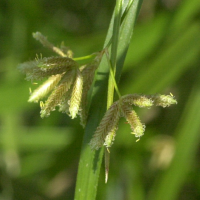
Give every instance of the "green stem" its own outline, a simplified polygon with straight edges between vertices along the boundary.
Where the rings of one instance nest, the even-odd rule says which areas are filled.
[[[77,61],[89,59],[93,58],[97,55],[94,53],[86,56],[75,58],[72,59],[76,61]]]
[[[107,53],[109,52],[106,52],[106,56],[110,67],[109,79],[108,84],[108,90],[107,105],[107,109],[112,105],[114,96],[114,89],[115,87],[118,94],[120,98],[120,95],[115,79],[116,66],[117,60],[117,54],[119,35],[120,29],[120,25],[122,13],[122,1],[124,0],[117,0],[114,15],[114,21],[112,39],[111,53],[111,57],[109,60],[109,56]],[[110,156],[108,151],[105,151],[105,181],[107,184],[109,170]]]
[[[122,0],[117,0],[114,15],[114,23],[113,27],[112,42],[111,50],[110,65],[110,72],[111,72],[109,76],[108,89],[107,110],[110,106],[111,106],[113,102],[114,92],[114,83],[113,79],[116,79],[111,76],[114,76],[115,78],[116,69],[117,57],[118,41],[119,39],[120,25],[122,13]]]
[[[110,67],[110,73],[114,86],[120,100],[121,96],[121,94],[120,93],[116,82],[115,77],[113,70],[113,68],[110,61],[108,53],[108,51],[105,51],[106,57]]]

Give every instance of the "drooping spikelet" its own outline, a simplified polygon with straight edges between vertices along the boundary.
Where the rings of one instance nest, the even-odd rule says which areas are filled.
[[[64,94],[61,101],[59,105],[59,112],[65,113],[71,117],[71,116],[69,112],[70,100],[74,84],[75,83],[73,83],[67,93]]]
[[[123,104],[121,107],[122,110],[122,114],[130,125],[132,130],[132,134],[135,134],[136,137],[142,137],[140,136],[144,135],[145,127],[141,122],[135,111],[131,108],[133,107],[127,104]]]
[[[107,147],[105,148],[110,148],[112,145],[115,139],[117,128],[118,130],[118,122],[113,128],[107,135],[105,139],[105,141],[103,145]]]
[[[78,113],[80,106],[82,94],[83,80],[82,75],[79,69],[77,67],[76,72],[76,76],[72,91],[71,95],[69,111],[70,114],[72,119],[74,119]]]
[[[155,106],[168,107],[173,104],[177,104],[177,102],[172,94],[168,95],[163,95],[158,94],[154,95],[151,95],[151,98],[154,102]]]
[[[42,105],[41,111],[40,113],[42,118],[46,116],[49,116],[51,111],[55,110],[55,107],[58,106],[61,101],[63,96],[70,88],[74,79],[74,70],[71,71],[63,76],[61,80],[59,85],[56,87],[47,100],[43,106]]]
[[[83,69],[81,73],[82,73],[83,79],[83,88],[82,95],[81,106],[80,104],[81,109],[79,115],[80,113],[81,124],[84,128],[87,120],[88,109],[87,111],[87,102],[88,92],[92,84],[96,68],[96,66],[94,65],[90,65],[88,66],[87,66]]]
[[[81,73],[83,78],[83,85],[82,98],[80,108],[81,108],[79,113],[80,115],[81,122],[80,123],[84,128],[87,120],[88,111],[87,107],[88,103],[87,96],[88,98],[88,92],[93,82],[95,74],[95,72],[99,65],[103,54],[101,51],[100,53],[98,53],[95,59],[90,63],[85,66],[81,69]]]
[[[93,136],[93,137],[90,142],[90,145],[92,149],[96,149],[96,150],[103,146],[104,142],[106,146],[110,146],[114,138],[115,137],[108,136],[110,132],[110,134],[115,134],[115,133],[120,116],[120,106],[118,101],[112,104],[112,105],[107,111],[102,119]],[[107,136],[107,141],[105,141],[106,139]]]
[[[130,94],[128,95],[122,96],[118,101],[114,102],[110,108],[108,109],[96,130],[90,142],[90,145],[92,149],[98,149],[104,145],[108,148],[112,145],[116,132],[117,128],[117,124],[119,119],[119,117],[124,117],[130,125],[132,130],[132,134],[139,138],[137,141],[141,138],[140,137],[144,135],[145,127],[145,125],[141,123],[141,122],[135,111],[133,110],[132,105],[138,106],[141,107],[146,107],[150,108],[153,104],[164,107],[177,103],[177,102],[172,94],[168,95],[144,95],[134,94]]]
[[[46,81],[40,86],[35,90],[33,92],[29,98],[28,102],[37,102],[44,97],[50,92],[51,92],[61,79],[62,75],[60,74],[56,74],[58,75],[54,75],[48,78],[48,80]]]

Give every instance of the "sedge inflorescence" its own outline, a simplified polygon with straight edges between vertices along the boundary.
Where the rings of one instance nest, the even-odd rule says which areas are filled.
[[[79,65],[72,57],[71,51],[64,52],[65,49],[62,43],[62,48],[56,47],[47,40],[48,39],[38,32],[33,34],[34,38],[40,41],[44,46],[49,48],[58,54],[60,56],[52,57],[36,58],[35,60],[23,63],[18,66],[21,72],[26,74],[26,80],[35,81],[46,79],[38,88],[31,93],[28,102],[36,102],[40,101],[41,110],[40,114],[42,118],[49,116],[51,111],[54,111],[56,107],[59,107],[59,111],[68,114],[73,120],[79,113],[81,120],[81,124],[85,126],[87,118],[87,112],[86,108],[87,102],[87,94],[92,84],[94,78],[95,72],[101,60],[102,52],[96,53],[96,57],[90,62],[83,66],[79,66]],[[41,101],[47,97],[45,102]]]
[[[60,49],[52,44],[41,33],[37,32],[32,35],[33,37],[38,40],[46,47],[55,52],[60,56],[39,58],[38,55],[35,60],[20,64],[18,68],[19,68],[21,72],[26,74],[26,80],[35,81],[46,79],[40,86],[31,93],[28,102],[40,102],[41,111],[40,114],[42,118],[47,116],[58,107],[60,112],[66,113],[73,119],[78,115],[80,115],[80,122],[83,127],[86,125],[88,112],[88,92],[92,86],[95,73],[101,61],[102,57],[105,52],[105,49],[98,53],[96,53],[94,59],[81,67],[72,57],[73,53],[62,44]],[[150,108],[154,105],[156,106],[167,107],[177,102],[172,94],[168,95],[162,95],[158,94],[154,95],[149,95],[129,94],[121,97],[119,94],[119,100],[113,103],[106,112],[95,132],[90,142],[90,145],[93,150],[97,150],[104,145],[108,148],[113,144],[118,126],[119,118],[124,117],[130,126],[133,134],[139,139],[144,135],[145,125],[140,120],[137,114],[133,109],[134,106]],[[44,102],[42,100],[46,98]]]

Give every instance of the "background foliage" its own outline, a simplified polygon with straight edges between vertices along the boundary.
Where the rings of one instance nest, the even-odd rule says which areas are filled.
[[[153,108],[149,110],[143,109],[137,109],[137,113],[146,125],[146,133],[137,144],[135,137],[130,134],[130,126],[121,120],[115,142],[112,148],[110,170],[108,183],[104,185],[104,167],[100,176],[97,199],[136,200],[147,200],[200,199],[199,153],[200,107],[200,84],[199,80],[200,48],[200,5],[198,0],[177,0],[149,1],[145,0],[143,4],[127,56],[124,69],[120,83],[120,90],[122,95],[130,93],[167,93],[172,92],[178,100],[178,104],[167,109]],[[79,123],[79,119],[71,120],[66,115],[53,111],[49,117],[42,120],[39,116],[39,105],[27,103],[30,86],[33,90],[35,86],[28,82],[24,81],[24,77],[16,68],[18,63],[33,59],[36,53],[40,53],[44,56],[49,56],[53,54],[32,38],[32,32],[39,31],[48,37],[54,44],[59,45],[62,41],[73,50],[75,57],[82,56],[101,50],[114,7],[115,1],[96,1],[82,0],[74,1],[70,0],[66,1],[39,0],[31,1],[20,0],[16,1],[12,0],[8,1],[1,0],[0,5],[0,95],[0,199],[7,200],[19,200],[23,199],[36,200],[50,199],[54,200],[73,199],[76,176],[83,134],[83,130]]]

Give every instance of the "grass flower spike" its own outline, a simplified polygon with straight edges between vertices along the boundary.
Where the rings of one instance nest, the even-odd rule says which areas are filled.
[[[20,64],[18,68],[19,68],[21,72],[26,74],[26,80],[41,80],[47,77],[47,80],[31,93],[28,102],[40,102],[41,111],[40,113],[42,118],[49,116],[51,111],[54,111],[56,107],[59,107],[59,111],[67,114],[73,119],[79,114],[81,118],[81,123],[84,127],[87,119],[88,97],[88,92],[93,82],[95,71],[98,67],[102,57],[104,53],[104,51],[97,53],[95,58],[90,62],[83,66],[79,66],[79,65],[72,57],[73,53],[71,51],[67,51],[67,48],[62,44],[61,48],[56,47],[52,44],[41,33],[37,32],[33,34],[34,38],[38,40],[46,47],[57,53],[60,56],[54,57],[46,57],[42,58],[37,57],[34,61],[31,61]],[[46,97],[48,97],[46,101],[39,101]]]
[[[110,108],[109,108],[104,116],[96,130],[94,135],[90,143],[92,149],[96,149],[96,150],[103,146],[105,143],[105,146],[110,146],[112,141],[108,141],[111,140],[107,138],[109,138],[113,138],[114,140],[114,137],[111,137],[110,134],[114,135],[113,134],[114,131],[115,133],[120,116],[120,106],[117,100]],[[107,142],[105,139],[106,137],[107,139]]]
[[[120,117],[124,117],[126,120],[130,125],[132,132],[135,136],[136,137],[140,139],[140,137],[144,135],[145,127],[145,125],[141,123],[141,122],[138,116],[134,110],[133,111],[132,105],[140,107],[145,107],[149,108],[153,106],[153,105],[158,106],[164,107],[172,105],[177,103],[173,95],[144,95],[134,94],[130,94],[128,95],[122,96],[118,101],[114,102],[112,106],[108,109],[96,130],[90,142],[90,145],[92,149],[98,149],[104,145],[107,147],[111,147],[112,144],[114,139],[115,133],[117,129],[117,125]]]
[[[59,105],[61,101],[63,96],[67,93],[71,86],[74,80],[75,75],[74,71],[71,71],[71,72],[64,75],[59,83],[59,84],[54,90],[48,98],[41,110],[41,116],[42,118],[48,116],[49,116],[51,111],[55,110],[55,107]]]
[[[76,79],[75,79],[72,92],[70,102],[69,112],[73,120],[75,118],[78,113],[81,101],[82,94],[83,80],[82,75],[77,67],[76,72]]]
[[[136,112],[134,111],[133,106],[150,108],[154,105],[156,106],[167,107],[173,104],[177,103],[173,95],[172,94],[168,95],[150,95],[130,94],[121,96],[116,82],[112,64],[109,59],[109,54],[107,48],[96,54],[95,58],[91,61],[80,67],[77,61],[85,58],[85,57],[73,59],[72,57],[73,53],[64,46],[60,48],[56,47],[47,40],[48,39],[38,32],[32,35],[46,47],[57,53],[59,56],[39,58],[38,57],[33,61],[26,62],[19,65],[19,68],[21,72],[26,74],[26,80],[30,80],[30,81],[46,79],[40,86],[31,93],[28,102],[40,102],[41,111],[40,114],[41,117],[48,117],[52,111],[59,107],[59,111],[68,114],[73,120],[78,114],[80,117],[80,122],[83,127],[85,127],[87,121],[88,111],[90,103],[90,97],[89,92],[94,80],[95,73],[101,61],[102,57],[105,53],[107,59],[110,67],[111,81],[120,99],[114,102],[110,99],[108,104],[110,107],[106,112],[95,132],[90,142],[91,149],[96,150],[104,146],[108,149],[105,155],[106,175],[106,183],[108,178],[109,164],[109,149],[112,145],[115,139],[117,129],[118,129],[119,118],[124,117],[130,126],[131,132],[137,138],[137,142],[143,134],[144,136],[145,126],[140,120]],[[91,58],[94,54],[86,57]]]
[[[83,80],[83,86],[82,97],[81,101],[80,110],[79,114],[81,119],[81,124],[84,128],[85,126],[87,121],[88,111],[88,92],[92,85],[94,78],[96,69],[97,69],[99,65],[102,58],[104,52],[102,51],[98,53],[97,54],[94,60],[90,63],[89,63],[82,68],[81,71],[82,76]]]
[[[142,124],[139,118],[136,113],[132,108],[133,107],[127,104],[123,104],[122,107],[122,114],[123,116],[127,121],[130,125],[132,132],[135,136],[140,138],[140,137],[144,135],[145,127],[146,126]]]
[[[35,90],[34,91],[29,98],[28,102],[33,102],[37,103],[40,99],[44,98],[49,92],[51,92],[61,79],[62,75],[58,74],[56,75],[54,75],[48,78],[48,80],[46,81],[39,87]]]
[[[31,61],[20,64],[18,67],[21,72],[26,74],[26,80],[32,80],[30,81],[37,80],[41,80],[52,75],[61,74],[66,72],[69,71],[74,68],[77,64],[75,61],[70,58],[66,58],[50,57],[51,58],[47,58],[35,59],[35,61]]]

